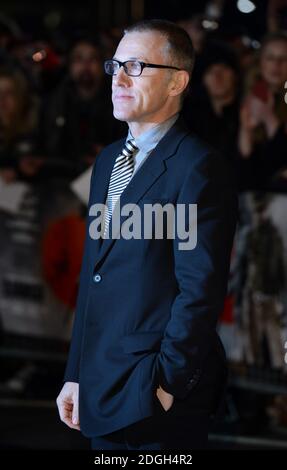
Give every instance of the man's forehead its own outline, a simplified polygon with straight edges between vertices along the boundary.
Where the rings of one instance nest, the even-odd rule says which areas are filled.
[[[114,55],[114,57],[120,60],[121,58],[126,60],[131,59],[139,59],[145,61],[151,61],[151,57],[160,57],[164,51],[165,45],[165,40],[160,34],[152,32],[133,32],[125,34],[118,45],[117,49]]]

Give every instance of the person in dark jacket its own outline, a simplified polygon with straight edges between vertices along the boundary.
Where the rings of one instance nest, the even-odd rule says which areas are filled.
[[[244,190],[287,190],[287,107],[284,99],[287,74],[287,36],[285,32],[277,32],[269,35],[263,40],[259,60],[259,67],[250,80],[248,92],[242,104],[240,116],[239,148],[238,173],[239,189]]]
[[[213,147],[224,155],[229,159],[234,160],[236,156],[237,139],[239,124],[239,112],[241,88],[240,81],[240,71],[238,61],[235,53],[231,47],[219,41],[210,41],[200,57],[201,61],[201,66],[202,82],[201,93],[196,94],[191,91],[189,97],[185,100],[184,107],[184,117],[191,130]]]
[[[43,120],[42,124],[43,132],[43,147],[48,158],[61,161],[70,168],[74,169],[74,173],[78,174],[93,163],[96,156],[105,145],[122,136],[126,126],[112,119],[112,110],[109,95],[109,86],[103,74],[102,59],[99,45],[87,39],[80,39],[71,50],[68,73],[53,95],[48,99],[43,111]]]
[[[237,197],[229,166],[222,156],[218,155],[186,127],[180,114],[182,100],[188,85],[193,65],[193,46],[186,32],[173,23],[161,20],[142,21],[127,29],[113,57],[105,62],[105,71],[113,76],[112,95],[115,118],[129,123],[128,136],[106,147],[95,160],[92,175],[85,246],[72,340],[64,378],[65,383],[57,399],[60,418],[65,424],[91,438],[93,449],[191,449],[206,447],[210,417],[217,411],[226,379],[226,360],[224,350],[216,331],[216,322],[222,310],[226,293],[231,251],[237,216]],[[176,233],[171,234],[164,222],[162,236],[156,236],[160,227],[159,213],[150,223],[144,215],[149,204],[163,208],[167,202],[176,212]],[[116,221],[119,200],[122,210],[133,209],[142,217],[136,221],[140,233],[129,236],[130,221],[121,210],[120,227]],[[106,206],[99,225],[106,230],[97,232],[97,205]],[[194,233],[196,219],[197,240],[190,244],[182,230]],[[190,214],[191,204],[197,204],[197,217]],[[181,246],[184,238],[190,245]]]

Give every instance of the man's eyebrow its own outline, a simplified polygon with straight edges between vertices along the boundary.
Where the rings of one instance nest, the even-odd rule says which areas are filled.
[[[135,60],[142,61],[146,61],[148,60],[144,57],[140,58],[136,57],[130,57],[129,61],[130,60]]]

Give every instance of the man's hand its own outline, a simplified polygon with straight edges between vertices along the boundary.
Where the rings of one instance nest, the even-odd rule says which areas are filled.
[[[57,405],[61,421],[62,421],[68,426],[73,429],[80,430],[78,401],[79,403],[79,384],[72,382],[66,382],[56,400]]]
[[[158,398],[161,403],[166,412],[172,405],[174,400],[174,396],[163,390],[161,386],[159,386],[156,393]]]

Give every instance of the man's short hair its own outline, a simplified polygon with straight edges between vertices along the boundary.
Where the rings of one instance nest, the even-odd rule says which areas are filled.
[[[191,38],[185,30],[171,21],[159,19],[153,19],[149,20],[142,20],[128,27],[124,31],[124,33],[141,32],[157,32],[167,39],[167,52],[172,62],[171,64],[187,71],[190,78],[194,67],[195,55],[194,49]]]

